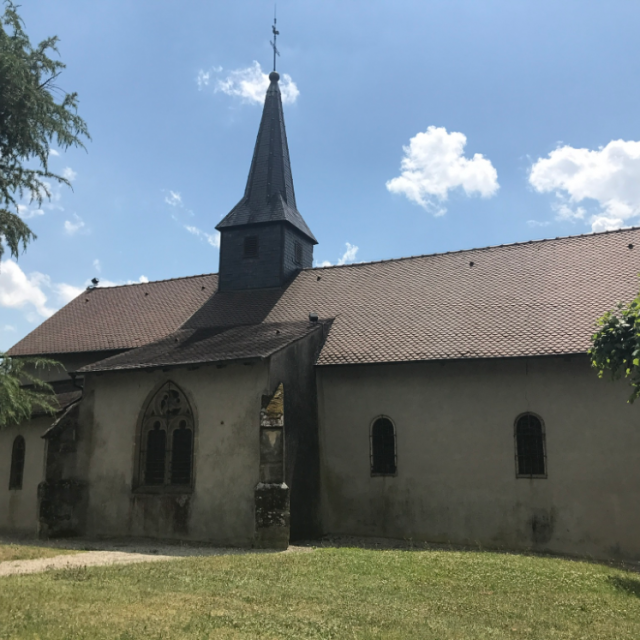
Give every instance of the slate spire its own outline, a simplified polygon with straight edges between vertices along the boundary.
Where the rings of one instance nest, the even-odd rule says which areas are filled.
[[[267,91],[261,120],[245,191],[241,200],[216,227],[220,232],[220,255],[218,289],[224,291],[270,288],[287,286],[300,270],[313,267],[313,248],[317,241],[297,209],[284,120],[278,73],[274,70],[269,76],[270,83]],[[274,27],[274,57],[276,53],[275,40],[277,33]]]
[[[288,222],[314,244],[318,243],[297,208],[285,127],[278,73],[274,71],[269,75],[270,84],[266,94],[263,112],[244,195],[238,203],[216,228],[221,231],[235,227],[274,222]]]

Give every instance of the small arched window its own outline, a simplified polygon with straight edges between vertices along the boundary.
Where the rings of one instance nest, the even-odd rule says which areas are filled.
[[[173,383],[169,382],[158,391],[149,404],[144,416],[142,425],[139,470],[140,483],[145,486],[177,485],[182,486],[191,485],[193,472],[193,445],[194,423],[193,413],[184,393]]]
[[[371,475],[395,475],[397,470],[396,441],[395,427],[389,418],[382,416],[374,421],[371,428],[370,443],[371,471]]]
[[[527,413],[518,417],[516,421],[515,430],[516,468],[518,477],[546,477],[546,448],[544,427],[541,419],[533,414]]]
[[[14,440],[12,450],[11,464],[10,471],[9,489],[13,489],[18,490],[22,489],[24,468],[26,447],[24,438],[21,436],[17,436]]]

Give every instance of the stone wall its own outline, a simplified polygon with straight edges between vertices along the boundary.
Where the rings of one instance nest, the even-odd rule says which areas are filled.
[[[279,384],[273,395],[264,395],[260,415],[260,459],[259,482],[255,489],[255,509],[256,531],[255,546],[262,548],[275,548],[286,549],[289,543],[290,533],[290,492],[285,480],[285,431],[284,386]]]

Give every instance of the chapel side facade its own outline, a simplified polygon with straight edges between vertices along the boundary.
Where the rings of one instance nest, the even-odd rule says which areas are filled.
[[[599,380],[585,355],[570,356],[325,367],[318,369],[322,490],[321,499],[324,532],[333,534],[375,536],[506,549],[525,549],[610,559],[640,559],[640,510],[637,503],[640,495],[640,407],[626,402],[629,392],[627,385]],[[542,426],[543,467],[518,474],[517,420],[528,413],[538,418]],[[372,426],[381,416],[392,422],[395,465],[385,473],[375,473],[372,446]]]
[[[318,336],[295,344],[267,363],[151,372],[121,372],[87,375],[73,440],[76,445],[72,479],[88,488],[78,530],[65,532],[93,537],[148,537],[202,541],[238,547],[256,544],[255,489],[260,480],[260,413],[264,400],[285,377],[285,433],[288,487],[299,489],[290,506],[297,519],[293,540],[321,534],[409,539],[414,541],[551,552],[606,559],[640,559],[638,498],[640,483],[637,454],[640,449],[639,408],[626,402],[628,390],[624,384],[603,382],[594,375],[585,356],[528,358],[327,367],[312,367],[322,339]],[[187,399],[193,415],[193,475],[188,487],[142,485],[140,453],[142,428],[148,406],[167,383],[175,386]],[[0,531],[33,535],[44,528],[38,504],[38,484],[46,480],[46,442],[41,436],[52,420],[44,416],[1,432],[0,478],[12,479],[10,445],[17,437],[25,438],[26,454],[21,487],[5,486],[0,495]],[[544,473],[518,476],[517,420],[526,414],[537,416],[543,427]],[[372,427],[381,417],[393,425],[393,468],[375,469]],[[317,391],[318,407],[314,416],[308,413]],[[319,454],[313,443],[314,433],[319,436]]]

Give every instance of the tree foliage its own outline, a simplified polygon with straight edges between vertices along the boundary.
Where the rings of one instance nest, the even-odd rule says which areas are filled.
[[[640,395],[640,295],[628,304],[619,303],[615,309],[604,314],[598,321],[598,330],[592,337],[592,347],[589,352],[592,365],[598,372],[599,377],[610,376],[612,380],[627,378],[633,390],[628,402],[633,403]]]
[[[51,385],[37,376],[38,370],[44,370],[61,367],[58,362],[44,358],[12,358],[0,352],[0,429],[28,420],[35,409],[51,415],[59,410]]]
[[[72,146],[84,147],[82,138],[90,139],[86,124],[77,113],[77,93],[65,93],[54,84],[66,65],[49,57],[51,53],[58,54],[57,36],[47,38],[34,47],[23,29],[24,24],[17,12],[18,7],[10,0],[3,0],[4,12],[0,19],[0,258],[7,246],[15,258],[35,236],[19,214],[18,200],[26,197],[40,205],[51,196],[51,182],[71,184],[66,178],[50,171],[48,162],[51,144],[54,140],[58,147],[66,149]]]

